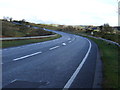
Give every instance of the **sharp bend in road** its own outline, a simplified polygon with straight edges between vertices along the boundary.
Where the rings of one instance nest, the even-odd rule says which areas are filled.
[[[97,52],[97,48],[96,44],[89,40],[80,36],[65,33],[58,31],[47,30],[47,31],[51,31],[62,35],[62,37],[58,39],[42,42],[33,44],[23,45],[21,46],[8,48],[2,49],[2,73],[3,81],[2,79],[3,88],[22,88],[20,87],[27,88],[76,88],[93,88],[95,70],[96,66]]]

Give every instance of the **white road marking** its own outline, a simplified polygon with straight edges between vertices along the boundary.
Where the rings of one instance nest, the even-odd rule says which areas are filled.
[[[91,43],[87,38],[86,41],[87,39],[90,45],[88,50],[85,56],[82,61],[79,65],[75,72],[73,74],[64,87],[63,90],[67,89],[65,88],[70,88],[71,85],[79,72],[84,64],[90,52],[92,45]]]
[[[48,50],[52,50],[57,48],[61,46],[56,46],[51,48]]]
[[[12,83],[18,80],[16,79],[13,80],[9,83]]]
[[[76,38],[73,38],[73,42],[75,39]]]
[[[66,43],[61,43],[64,45],[66,45]]]
[[[43,52],[38,52],[28,55],[18,58],[12,60],[15,61],[26,58],[32,56],[42,53]]]
[[[69,41],[71,38],[68,38]]]
[[[70,44],[72,41],[69,41]]]

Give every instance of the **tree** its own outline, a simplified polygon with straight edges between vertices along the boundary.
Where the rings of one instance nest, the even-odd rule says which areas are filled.
[[[9,19],[9,17],[5,17],[4,15],[3,19],[4,21],[8,21]]]
[[[12,22],[12,17],[9,18],[10,22]]]
[[[12,21],[12,17],[5,17],[4,15],[3,20],[6,21],[10,21],[11,22]]]
[[[103,28],[102,24],[100,27],[99,25],[99,29],[102,30]]]
[[[104,24],[104,25],[99,27],[102,34],[103,33],[113,33],[114,30],[113,29],[110,25],[109,27],[109,24]]]

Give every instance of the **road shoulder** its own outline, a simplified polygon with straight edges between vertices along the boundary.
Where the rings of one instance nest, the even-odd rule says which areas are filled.
[[[94,79],[93,88],[102,88],[102,80],[103,76],[102,71],[102,61],[100,56],[100,52],[98,46],[96,44],[97,50],[97,55],[96,66],[95,75]]]

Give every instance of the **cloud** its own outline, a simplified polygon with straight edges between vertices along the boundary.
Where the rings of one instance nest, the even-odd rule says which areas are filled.
[[[37,22],[37,24],[40,20],[40,22],[49,23],[47,22],[62,24],[87,24],[92,25],[90,24],[96,25],[100,25],[106,23],[106,22],[111,24],[109,25],[117,25],[116,19],[117,20],[116,6],[116,2],[112,0],[1,0],[0,6],[0,10],[2,13],[0,16],[1,19],[4,16],[8,16],[12,17],[16,19],[23,19],[23,18],[30,21]]]

